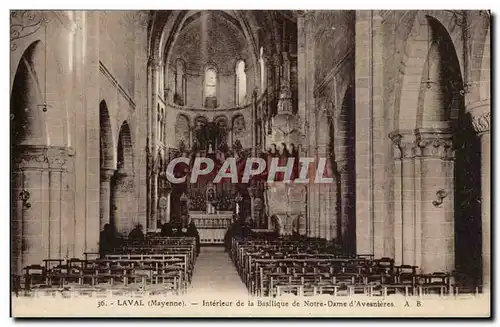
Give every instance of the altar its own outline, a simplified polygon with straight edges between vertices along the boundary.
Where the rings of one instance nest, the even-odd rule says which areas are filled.
[[[200,211],[190,211],[189,214],[191,221],[193,221],[199,233],[200,237],[200,244],[224,244],[224,239],[227,229],[231,225],[232,221],[233,213],[229,211],[224,211],[216,213],[208,213]]]

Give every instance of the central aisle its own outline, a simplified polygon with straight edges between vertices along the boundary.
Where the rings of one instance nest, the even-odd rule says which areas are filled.
[[[191,285],[188,290],[188,294],[199,295],[208,295],[217,294],[224,295],[247,296],[248,292],[239,275],[233,263],[225,251],[224,247],[217,247],[202,247],[199,256],[196,261]]]

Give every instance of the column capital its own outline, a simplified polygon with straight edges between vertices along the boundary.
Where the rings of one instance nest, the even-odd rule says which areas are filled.
[[[13,151],[13,156],[15,159],[15,169],[23,170],[32,169],[43,169],[61,171],[74,171],[74,164],[75,152],[73,148],[56,146],[34,145],[18,145]]]
[[[451,159],[454,157],[453,142],[453,135],[450,130],[446,129],[438,129],[434,128],[430,129],[424,129],[422,128],[415,131],[416,137],[416,155],[420,157],[431,157],[445,159]]]
[[[414,132],[406,131],[394,131],[389,134],[389,138],[393,141],[393,148],[394,150],[393,155],[394,159],[406,159],[415,157],[416,143],[416,138]]]
[[[115,171],[114,169],[105,168],[101,168],[100,173],[100,174],[102,181],[107,182],[109,182],[110,181],[112,176],[114,175]]]
[[[479,134],[486,133],[490,131],[491,119],[491,113],[490,115],[491,108],[491,104],[489,99],[485,101],[477,102],[467,105],[466,111],[470,113],[474,130]]]
[[[156,70],[160,68],[161,64],[161,60],[158,58],[154,57],[150,57],[148,60],[148,64],[152,69],[156,69]]]
[[[116,175],[116,177],[115,182],[119,189],[125,192],[133,192],[135,189],[134,175],[132,175],[124,173],[120,173]]]

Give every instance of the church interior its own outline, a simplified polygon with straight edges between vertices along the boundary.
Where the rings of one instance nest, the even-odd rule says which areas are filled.
[[[177,294],[213,292],[263,296],[295,295],[364,295],[487,293],[490,286],[490,39],[491,19],[489,11],[403,11],[154,10],[150,11],[10,11],[11,281],[16,294],[44,291],[140,290],[158,294]],[[180,157],[208,157],[218,164],[231,157],[240,162],[248,158],[325,158],[333,182],[300,184],[254,180],[213,184],[209,179],[171,184],[167,170],[169,162]],[[183,166],[174,173],[189,176],[190,166]]]

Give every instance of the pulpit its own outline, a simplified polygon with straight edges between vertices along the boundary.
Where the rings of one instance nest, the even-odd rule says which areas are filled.
[[[224,211],[213,214],[199,211],[191,211],[189,213],[191,221],[193,221],[199,233],[200,237],[200,243],[205,245],[210,244],[224,244],[224,238],[227,230],[232,222],[233,213],[229,211]]]

